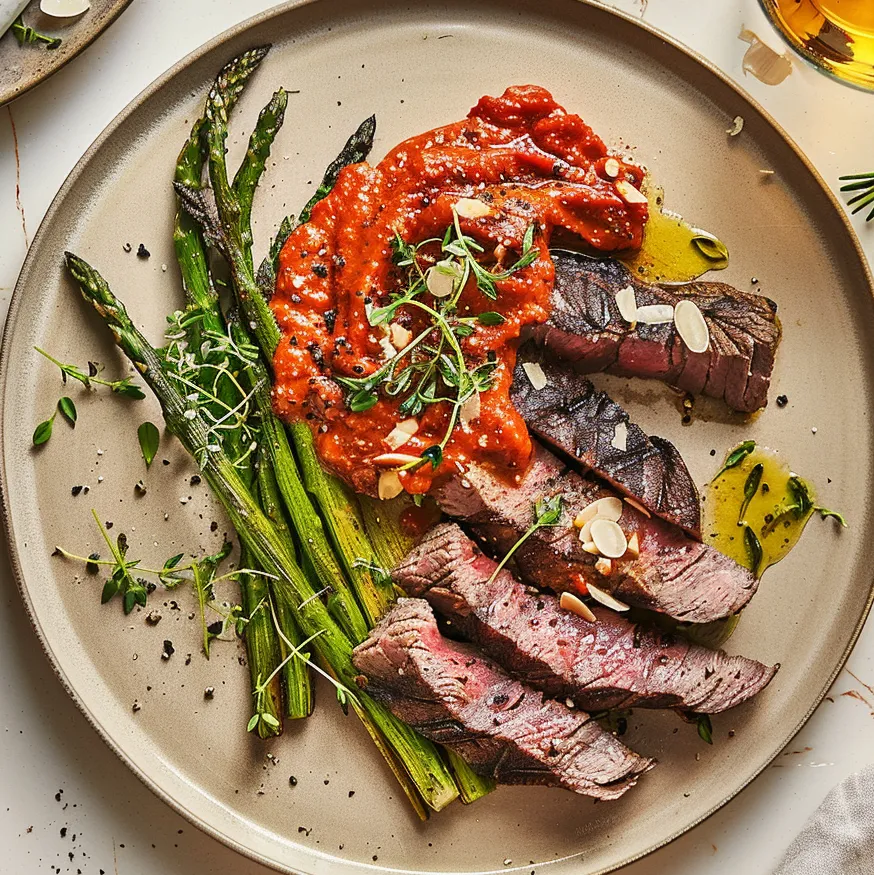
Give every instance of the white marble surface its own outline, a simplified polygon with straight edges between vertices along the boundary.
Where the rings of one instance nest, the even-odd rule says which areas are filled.
[[[0,872],[26,874],[40,872],[120,873],[124,875],[191,875],[195,873],[254,875],[268,871],[208,838],[152,795],[102,743],[58,685],[28,624],[0,548],[0,780]],[[0,112],[0,307],[5,311],[28,244],[58,187],[84,150],[118,111],[177,59],[242,18],[273,5],[266,0],[137,0],[103,38],[46,84]],[[874,758],[874,693],[864,683],[874,684],[874,627],[869,624],[831,694],[786,751],[754,784],[712,818],[669,846],[624,870],[631,875],[769,873],[792,837],[834,784]],[[620,0],[615,5],[656,25],[706,56],[747,88],[797,140],[831,186],[841,173],[871,170],[874,97],[836,84],[797,61],[790,77],[777,87],[765,86],[742,72],[742,56],[747,46],[736,38],[743,25],[765,34],[769,28],[754,0],[643,0]],[[869,257],[874,256],[874,227],[855,222]],[[16,165],[13,132],[17,132],[20,161]]]

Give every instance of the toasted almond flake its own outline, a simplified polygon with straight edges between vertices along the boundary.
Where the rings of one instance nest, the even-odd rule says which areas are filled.
[[[392,323],[390,327],[390,339],[394,347],[398,350],[403,350],[409,345],[412,339],[412,333],[406,328],[398,323]]]
[[[648,202],[646,196],[636,187],[626,180],[620,180],[615,183],[615,188],[622,198],[629,204],[645,204]]]
[[[440,298],[447,297],[453,293],[458,276],[455,263],[451,261],[440,261],[429,269],[426,276],[426,282],[429,292],[435,297]]]
[[[731,128],[727,129],[726,133],[732,137],[737,136],[742,131],[744,124],[744,120],[742,116],[738,115],[733,120]]]
[[[602,557],[595,562],[595,571],[603,576],[609,576],[612,572],[612,562],[610,558]]]
[[[383,334],[378,341],[383,353],[384,359],[387,361],[393,358],[398,352],[392,344],[387,334]]]
[[[692,300],[684,299],[679,301],[674,309],[674,323],[681,338],[689,350],[694,353],[702,353],[706,352],[710,344],[709,327],[699,307]]]
[[[420,457],[401,453],[394,452],[378,455],[372,459],[373,464],[379,467],[388,468],[397,468],[411,463],[420,461]]]
[[[646,324],[661,324],[673,322],[674,318],[674,309],[671,305],[665,304],[655,304],[638,307],[637,312],[637,321]]]
[[[620,165],[616,158],[610,157],[605,161],[604,168],[606,175],[614,179],[618,177],[620,170]]]
[[[625,556],[631,558],[638,558],[640,554],[639,539],[638,533],[634,531],[628,540],[628,544]]]
[[[574,521],[574,525],[579,528],[597,517],[601,517],[615,521],[617,521],[621,518],[623,507],[621,500],[613,496],[595,500],[581,510]]]
[[[624,453],[627,449],[627,442],[628,432],[627,423],[620,421],[615,428],[613,437],[610,446]]]
[[[590,531],[591,539],[595,544],[602,556],[609,558],[620,558],[627,550],[627,540],[623,531],[616,521],[601,518],[597,518],[592,521]]]
[[[638,311],[635,290],[630,284],[616,293],[616,302],[621,316],[626,322],[633,323],[637,321],[638,317]]]
[[[396,450],[408,442],[418,429],[418,422],[414,419],[408,419],[396,425],[390,433],[384,438],[384,442],[393,450]]]
[[[587,588],[590,596],[606,607],[619,612],[623,612],[629,610],[629,606],[615,598],[607,592],[591,584],[587,584]]]
[[[766,176],[771,176],[775,174],[775,170],[771,169],[761,169],[760,168],[759,173]]]
[[[469,198],[461,198],[454,204],[454,209],[459,216],[470,219],[482,218],[491,214],[491,208],[481,200]]]
[[[563,592],[560,597],[560,607],[577,615],[589,622],[596,622],[597,618],[582,600],[570,592]]]
[[[480,417],[481,409],[480,392],[475,392],[461,407],[459,413],[460,420],[463,427],[469,426],[471,422],[475,421]]]
[[[89,0],[41,0],[40,9],[44,14],[59,18],[72,17],[80,15],[87,11],[91,5]]]
[[[599,555],[599,551],[593,541],[588,541],[583,544],[582,549],[586,552],[593,555]]]
[[[380,500],[389,500],[396,497],[403,492],[403,486],[401,482],[399,474],[395,471],[385,471],[380,473],[378,484],[378,496]]]
[[[625,496],[624,499],[625,502],[645,516],[645,517],[650,518],[651,514],[647,508],[637,501],[631,497]]]
[[[524,362],[522,366],[525,373],[534,389],[539,391],[546,387],[548,380],[540,364],[536,362]]]

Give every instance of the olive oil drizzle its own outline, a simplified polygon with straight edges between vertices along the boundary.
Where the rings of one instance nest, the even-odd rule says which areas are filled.
[[[728,266],[729,260],[728,250],[720,240],[708,232],[694,227],[677,214],[664,209],[664,189],[647,177],[644,183],[644,192],[649,202],[649,217],[644,232],[641,248],[625,256],[619,256],[619,260],[640,279],[649,282],[681,283],[690,281],[711,270],[721,270]]]

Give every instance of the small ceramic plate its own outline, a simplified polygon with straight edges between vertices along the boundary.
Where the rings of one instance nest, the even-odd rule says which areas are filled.
[[[870,605],[874,408],[874,324],[870,276],[843,212],[800,152],[765,113],[721,74],[661,34],[602,7],[568,0],[441,0],[437,2],[322,0],[284,5],[234,29],[181,62],[119,115],[80,162],[53,203],[27,258],[13,300],[2,355],[2,452],[5,520],[15,569],[35,627],[60,679],[106,741],[151,788],[202,828],[250,856],[288,872],[346,873],[374,867],[406,872],[507,872],[598,873],[618,867],[681,834],[733,797],[774,758],[816,707],[849,653]],[[752,277],[779,305],[784,331],[771,394],[789,397],[748,422],[724,414],[682,426],[673,393],[651,382],[610,380],[610,389],[647,431],[676,441],[699,485],[712,476],[724,451],[749,437],[781,451],[798,473],[818,484],[822,503],[846,513],[849,529],[814,519],[796,551],[768,573],[727,648],[783,667],[759,699],[715,719],[712,747],[671,713],[634,712],[625,741],[660,764],[618,803],[599,803],[558,790],[504,787],[469,808],[456,803],[424,824],[417,821],[354,717],[344,718],[329,690],[322,690],[315,716],[266,744],[245,733],[251,698],[238,644],[217,644],[209,662],[200,653],[192,602],[183,591],[151,596],[162,620],[152,627],[142,611],[123,617],[119,603],[100,608],[101,579],[51,554],[56,544],[83,554],[104,548],[89,511],[129,537],[131,555],[156,564],[182,549],[199,554],[217,545],[228,526],[173,440],[164,434],[156,462],[146,471],[135,433],[143,420],[160,421],[157,405],[61,385],[57,369],[33,351],[38,345],[66,362],[101,361],[112,376],[129,372],[94,313],[82,303],[62,267],[62,252],[73,249],[100,268],[148,335],[159,341],[166,313],[182,304],[172,248],[173,163],[213,75],[231,56],[266,41],[275,44],[232,120],[231,161],[238,160],[257,112],[279,84],[290,90],[288,113],[256,202],[256,245],[262,249],[283,215],[299,209],[350,132],[371,112],[379,118],[374,158],[410,134],[462,117],[480,97],[519,83],[541,83],[613,144],[628,143],[666,189],[668,206],[719,235],[731,250],[731,266],[718,278],[750,290]],[[80,408],[75,430],[58,417],[52,439],[39,451],[31,448],[31,434],[66,392]],[[746,120],[740,136],[726,135],[738,114]],[[165,638],[176,648],[170,660],[161,658]],[[147,260],[135,255],[140,242],[152,253]]]
[[[40,0],[32,0],[23,13],[23,21],[29,26],[48,36],[60,38],[62,42],[56,49],[49,49],[43,44],[20,45],[10,29],[0,40],[0,106],[12,101],[42,82],[78,55],[101,35],[129,5],[132,0],[92,0],[89,10],[77,18],[69,19],[53,18],[40,12]]]

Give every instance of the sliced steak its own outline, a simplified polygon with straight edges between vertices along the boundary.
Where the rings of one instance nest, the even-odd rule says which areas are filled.
[[[655,436],[649,437],[629,419],[628,414],[605,393],[597,391],[589,380],[566,362],[552,361],[534,345],[525,345],[519,352],[511,393],[511,400],[531,431],[553,449],[575,460],[640,503],[654,514],[675,524],[700,540],[700,508],[698,491],[679,452],[670,442]],[[526,370],[526,365],[540,367],[547,381],[546,386],[536,390]]]
[[[505,555],[519,540],[534,522],[534,505],[539,499],[562,495],[562,513],[557,525],[538,529],[519,546],[512,556],[524,579],[548,590],[585,592],[587,582],[607,591],[626,603],[666,614],[684,622],[704,623],[729,616],[744,607],[753,595],[759,583],[749,571],[707,545],[694,541],[677,528],[657,518],[650,517],[626,503],[619,523],[628,538],[637,533],[640,556],[613,560],[609,575],[595,570],[596,557],[584,550],[573,522],[578,512],[597,499],[616,495],[609,486],[576,474],[540,445],[535,445],[532,463],[513,489],[485,469],[472,464],[463,474],[437,485],[431,492],[446,514],[465,522],[493,555]]]
[[[752,412],[766,405],[770,379],[781,331],[774,302],[762,296],[741,292],[723,283],[694,282],[680,286],[649,285],[635,278],[621,263],[613,260],[596,260],[570,252],[554,251],[555,279],[549,322],[532,329],[532,336],[553,354],[571,361],[587,372],[605,371],[620,375],[659,379],[687,392],[723,399],[735,411]],[[690,353],[672,323],[633,326],[621,317],[615,298],[617,292],[628,286],[634,287],[638,306],[667,303],[672,306],[684,298],[695,301],[710,328],[710,347],[705,353]]]
[[[589,711],[630,707],[672,708],[700,713],[718,713],[739,704],[762,691],[778,670],[741,656],[731,656],[634,624],[617,613],[598,605],[590,606],[598,621],[593,623],[560,607],[557,597],[528,590],[506,568],[493,577],[497,564],[480,550],[455,523],[435,525],[392,573],[393,580],[410,596],[423,598],[465,638],[475,644],[512,674],[551,697],[570,699],[579,707]]]
[[[558,786],[599,799],[615,799],[636,783],[637,777],[654,765],[654,761],[637,755],[594,722],[588,714],[549,700],[511,677],[469,645],[453,642],[440,635],[430,606],[423,600],[401,598],[382,619],[365,642],[356,647],[353,657],[356,668],[365,676],[367,692],[388,707],[398,717],[434,741],[451,747],[477,771],[502,783]]]

